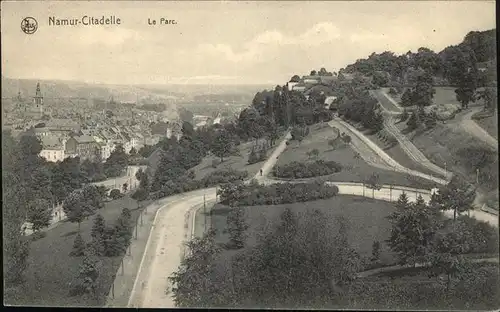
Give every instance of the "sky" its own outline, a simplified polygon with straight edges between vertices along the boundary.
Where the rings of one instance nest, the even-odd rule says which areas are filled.
[[[435,1],[413,2],[409,1],[307,2],[230,2],[226,1],[180,2],[127,1],[85,2],[43,2],[1,1],[2,75],[9,78],[74,80],[91,83],[126,84],[283,84],[295,74],[303,75],[323,67],[330,71],[335,71],[374,52],[392,51],[399,54],[425,46],[437,52],[450,45],[458,44],[469,31],[495,29],[495,3],[491,1]],[[49,26],[49,17],[81,20],[84,15],[99,17],[115,16],[121,20],[121,25]],[[38,23],[37,32],[27,35],[21,29],[21,20],[27,16],[34,17]],[[159,25],[160,18],[176,20],[176,25]],[[148,21],[157,20],[157,25],[149,25]]]

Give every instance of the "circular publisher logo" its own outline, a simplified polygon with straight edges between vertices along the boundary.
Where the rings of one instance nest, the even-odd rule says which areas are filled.
[[[38,27],[38,24],[35,18],[31,17],[27,17],[23,19],[21,23],[21,29],[24,33],[28,34],[32,34],[36,32]]]

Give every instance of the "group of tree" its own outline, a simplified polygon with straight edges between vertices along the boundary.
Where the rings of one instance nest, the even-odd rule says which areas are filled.
[[[420,195],[415,202],[410,203],[406,194],[402,194],[396,204],[396,211],[389,218],[392,224],[391,234],[387,242],[391,249],[398,254],[399,264],[414,266],[418,264],[427,266],[430,277],[443,275],[447,277],[447,290],[451,287],[453,279],[467,273],[471,263],[464,254],[471,253],[498,253],[498,233],[493,227],[486,223],[478,221],[463,214],[466,210],[470,210],[474,197],[473,192],[467,184],[455,179],[451,184],[440,188],[438,192],[432,196],[431,201],[427,204]],[[448,219],[443,216],[443,211],[453,211],[453,219]]]
[[[80,223],[93,215],[105,205],[103,201],[105,194],[105,189],[92,185],[87,185],[80,189],[75,190],[67,196],[63,204],[63,209],[67,217],[68,221],[78,223],[78,228],[80,231]]]
[[[107,225],[101,214],[97,214],[94,219],[91,231],[91,240],[86,243],[80,233],[77,233],[74,241],[73,248],[70,255],[76,257],[80,257],[85,255],[85,251],[91,248],[95,256],[102,257],[113,257],[125,254],[125,253],[131,242],[132,236],[132,226],[131,213],[129,209],[124,208],[113,225]]]
[[[467,108],[468,104],[484,96],[484,91],[477,89],[486,87],[491,94],[496,94],[496,33],[495,29],[486,31],[473,31],[468,33],[460,44],[447,47],[438,53],[424,47],[419,48],[416,53],[410,51],[399,56],[388,51],[378,54],[373,52],[367,59],[359,59],[353,64],[347,66],[345,71],[351,73],[360,73],[371,78],[375,86],[383,86],[403,84],[416,85],[423,74],[426,81],[431,81],[424,76],[433,77],[455,87],[456,99],[462,104],[463,108]],[[403,104],[411,102],[415,105],[429,105],[429,97],[432,91],[425,81],[423,89],[406,92]],[[496,102],[486,100],[485,108],[496,108]],[[489,63],[486,70],[479,69],[479,65]]]
[[[282,126],[286,128],[296,124],[305,124],[310,125],[322,121],[330,121],[332,117],[330,110],[326,109],[324,103],[325,95],[318,92],[310,92],[308,99],[304,93],[294,90],[289,90],[287,86],[281,86],[277,85],[274,90],[269,91],[265,90],[256,94],[253,101],[253,108],[257,110],[259,116],[266,117],[273,121],[278,127]],[[240,115],[240,120],[245,116]]]
[[[338,107],[338,112],[339,116],[356,123],[361,123],[364,128],[369,129],[374,132],[380,131],[383,127],[383,117],[378,108],[378,101],[370,95],[368,91],[356,90],[352,90],[346,95],[341,98]]]
[[[235,254],[228,261],[222,261],[222,250],[216,240],[216,232],[212,230],[202,238],[189,242],[190,253],[182,262],[178,270],[170,278],[174,286],[172,290],[176,304],[181,307],[212,307],[217,306],[230,307],[303,308],[324,307],[327,301],[335,305],[355,278],[355,274],[361,269],[361,256],[349,245],[347,236],[348,226],[346,219],[339,218],[335,224],[329,223],[323,214],[317,210],[307,212],[300,222],[298,216],[287,207],[281,215],[280,221],[260,236],[255,245],[246,247]],[[235,214],[241,213],[235,210]]]

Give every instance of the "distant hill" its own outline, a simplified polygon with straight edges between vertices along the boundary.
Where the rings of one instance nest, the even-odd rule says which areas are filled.
[[[2,98],[10,98],[16,96],[20,90],[23,97],[30,97],[34,95],[36,84],[40,82],[42,93],[46,98],[75,98],[79,97],[84,98],[92,98],[109,99],[113,97],[115,101],[122,102],[136,102],[137,99],[145,99],[153,101],[157,101],[176,100],[184,95],[181,93],[172,92],[165,88],[163,90],[158,88],[149,89],[146,87],[140,86],[118,85],[94,84],[72,81],[48,80],[20,79],[13,79],[2,77]]]

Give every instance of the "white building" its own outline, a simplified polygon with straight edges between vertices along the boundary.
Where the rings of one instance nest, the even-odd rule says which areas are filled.
[[[43,136],[41,139],[42,145],[42,149],[39,155],[44,158],[48,161],[53,162],[62,161],[66,158],[65,147],[65,142],[54,136]]]

